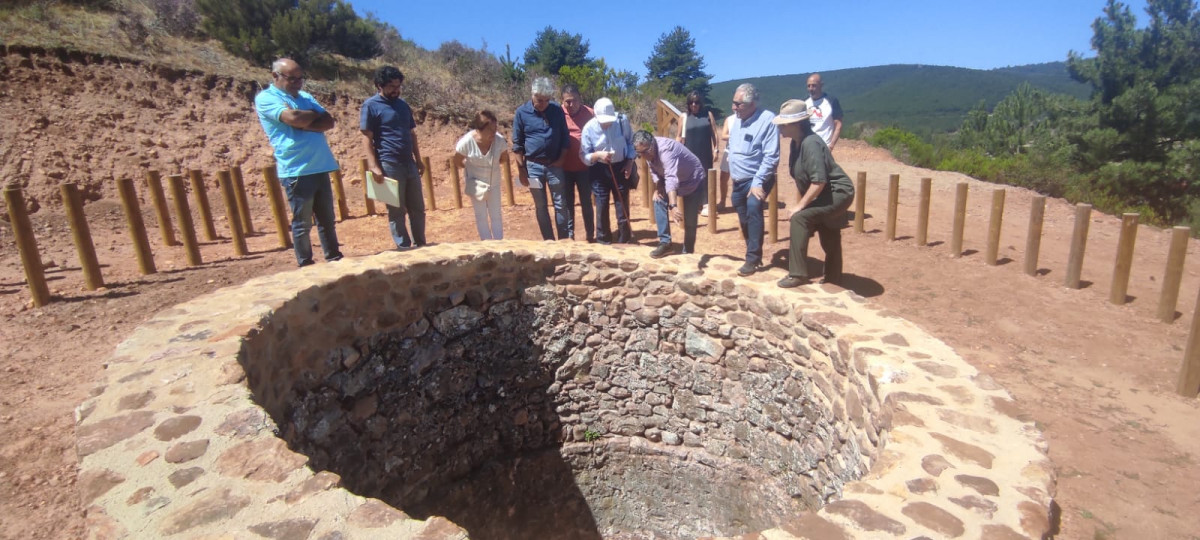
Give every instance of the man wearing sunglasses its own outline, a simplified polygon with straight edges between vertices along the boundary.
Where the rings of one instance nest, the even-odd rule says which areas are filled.
[[[255,106],[260,122],[273,148],[279,180],[285,190],[292,213],[291,227],[295,254],[299,267],[314,264],[310,237],[312,218],[316,218],[321,245],[326,261],[336,261],[342,258],[336,234],[332,190],[329,173],[340,168],[325,138],[325,133],[336,125],[333,118],[309,93],[301,91],[306,77],[303,68],[290,58],[280,58],[272,64],[272,83],[255,97]]]

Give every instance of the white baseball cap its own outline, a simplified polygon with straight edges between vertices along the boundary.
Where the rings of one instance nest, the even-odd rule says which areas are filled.
[[[599,123],[610,123],[616,121],[617,117],[614,104],[610,98],[602,97],[595,102],[594,111],[595,117]]]

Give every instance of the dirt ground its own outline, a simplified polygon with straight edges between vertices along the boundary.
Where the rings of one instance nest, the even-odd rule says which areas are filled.
[[[848,288],[922,326],[1003,385],[1045,432],[1059,479],[1057,499],[1062,508],[1061,539],[1132,538],[1200,539],[1200,400],[1180,398],[1174,391],[1200,280],[1200,243],[1191,242],[1176,321],[1168,325],[1155,319],[1169,232],[1140,226],[1127,304],[1118,307],[1107,302],[1120,219],[1098,214],[1092,216],[1081,290],[1062,287],[1075,210],[1064,201],[1048,201],[1037,278],[1022,273],[1031,192],[1008,187],[999,266],[986,265],[984,255],[993,186],[956,174],[910,168],[856,141],[843,141],[834,156],[852,177],[860,170],[868,173],[866,234],[843,231]],[[138,187],[159,273],[141,276],[110,181],[97,180],[86,211],[107,287],[87,292],[63,213],[53,194],[59,180],[41,158],[59,151],[64,169],[71,170],[70,145],[94,144],[95,159],[117,159],[102,153],[104,144],[120,146],[130,137],[147,137],[164,157],[176,141],[190,140],[169,126],[168,102],[149,112],[139,108],[125,117],[157,113],[161,132],[56,144],[38,130],[59,125],[57,97],[28,95],[0,85],[0,106],[31,114],[5,126],[4,154],[28,160],[3,171],[9,181],[21,173],[26,189],[39,198],[40,208],[32,217],[54,302],[33,309],[9,224],[0,220],[0,338],[5,350],[0,367],[0,538],[20,539],[82,537],[86,524],[75,490],[74,407],[89,394],[110,352],[132,329],[158,311],[201,294],[257,276],[294,268],[292,252],[280,248],[256,167],[266,163],[258,125],[232,112],[241,92],[233,85],[216,109],[194,108],[188,112],[199,118],[226,110],[227,122],[213,128],[230,132],[217,146],[246,139],[253,150],[223,148],[245,167],[256,233],[248,239],[251,256],[235,257],[219,196],[209,188],[221,240],[202,244],[203,266],[188,267],[182,246],[164,247],[143,186]],[[369,256],[391,248],[384,217],[366,216],[357,171],[357,148],[352,129],[330,137],[347,167],[350,218],[337,225],[346,256]],[[438,211],[429,212],[429,240],[436,243],[476,239],[470,208],[456,210],[442,169],[436,166]],[[700,232],[698,251],[740,258],[744,252],[735,214],[728,208],[720,215],[718,235]],[[954,187],[960,181],[971,186],[964,257],[949,257]],[[526,239],[538,238],[528,193],[518,190],[517,206],[504,208],[506,237]],[[461,128],[428,123],[421,128],[422,145],[437,164],[445,161]],[[934,179],[928,246],[915,243],[917,192],[921,176]],[[785,209],[780,212],[779,240],[765,246],[774,268],[748,279],[772,281],[784,276],[788,235]],[[888,174],[901,174],[897,241],[884,239]],[[636,196],[633,223],[640,250],[653,248],[654,232]],[[225,158],[199,164],[163,158],[162,168],[220,165]],[[795,188],[784,174],[780,201],[795,201]],[[340,120],[354,123],[354,104],[339,104]],[[13,66],[6,75],[47,82]],[[133,88],[153,77],[132,69]],[[152,160],[125,164],[132,170],[159,164]],[[818,263],[824,256],[814,241],[809,256]],[[217,136],[191,150],[199,157]],[[202,121],[189,126],[192,138]],[[58,138],[78,136],[63,130]]]

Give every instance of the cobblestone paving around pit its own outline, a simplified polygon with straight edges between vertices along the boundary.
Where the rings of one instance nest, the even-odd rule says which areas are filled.
[[[842,486],[842,498],[814,512],[803,512],[768,530],[738,538],[1041,538],[1053,533],[1054,475],[1042,434],[1021,415],[1009,394],[942,343],[895,314],[878,310],[861,297],[836,287],[812,285],[786,291],[775,288],[778,270],[744,279],[733,277],[740,261],[686,255],[651,261],[641,250],[574,244],[509,241],[494,243],[453,244],[347,260],[259,278],[164,310],[138,328],[114,352],[94,393],[77,408],[77,449],[81,460],[79,483],[91,538],[356,538],[439,539],[466,538],[466,532],[443,517],[417,520],[377,500],[359,496],[342,489],[338,475],[308,468],[308,458],[286,448],[271,417],[251,394],[241,361],[245,341],[263,331],[278,310],[291,302],[314,302],[308,320],[289,320],[295,340],[314,339],[303,330],[329,323],[329,314],[315,308],[330,285],[362,279],[361,302],[378,302],[366,284],[378,285],[418,264],[446,272],[445,280],[469,277],[475,260],[495,256],[516,265],[587,264],[667,276],[673,281],[704,279],[735,291],[736,307],[758,319],[796,329],[789,347],[809,347],[828,364],[816,367],[828,375],[820,390],[848,437],[858,437],[867,474]],[[295,369],[277,374],[295,380],[355,335],[324,345],[323,356],[295,358]],[[342,326],[346,332],[369,335],[403,326],[397,316],[389,329],[375,319],[356,319],[352,313]],[[570,294],[589,295],[583,285],[565,285]],[[433,288],[426,294],[445,298],[455,292]],[[641,302],[643,311],[660,301],[649,296]],[[750,328],[760,338],[778,329]],[[634,445],[662,444],[634,437]]]

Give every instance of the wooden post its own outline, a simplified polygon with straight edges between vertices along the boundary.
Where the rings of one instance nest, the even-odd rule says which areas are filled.
[[[652,208],[653,202],[653,189],[652,187],[654,183],[651,177],[648,164],[645,159],[637,158],[636,161],[641,180],[639,184],[643,200],[643,206],[646,208]],[[652,225],[656,222],[655,217],[652,210],[650,213],[650,221]]]
[[[513,183],[512,166],[512,160],[506,151],[503,158],[502,179],[506,203],[507,206],[515,206],[515,196]]]
[[[921,179],[920,193],[916,239],[918,246],[926,246],[928,242],[928,228],[931,199],[931,178],[926,177]]]
[[[104,285],[88,224],[83,209],[83,204],[76,183],[63,183],[60,187],[64,205],[78,255],[85,279],[85,284],[88,290],[96,290]],[[159,183],[158,174],[154,173],[154,183]],[[162,196],[160,183],[158,196]],[[170,223],[168,219],[168,228]]]
[[[898,206],[898,196],[900,175],[896,174],[892,174],[889,178],[889,184],[887,210],[887,218],[885,235],[887,241],[893,241],[896,237],[896,233]]]
[[[1177,389],[1178,393],[1189,398],[1197,397],[1200,393],[1200,343],[1197,342],[1200,338],[1200,297],[1198,297],[1190,331],[1186,344],[1182,367],[1180,372]]]
[[[226,213],[236,255],[241,256],[249,255],[241,227],[242,221],[235,193],[234,179],[230,171],[223,170],[218,172],[218,180],[226,208]]]
[[[1032,198],[1029,225],[1025,253],[1024,270],[1027,275],[1036,277],[1037,271],[1046,199],[1045,196],[1038,195]]]
[[[290,231],[290,223],[288,219],[282,192],[282,187],[278,179],[275,166],[263,167],[262,172],[272,210],[273,219],[275,223],[280,246],[286,249],[292,247],[292,243]],[[368,212],[373,211],[369,205]]]
[[[866,185],[867,173],[860,170],[857,174],[855,194],[855,208],[854,231],[862,234],[865,230],[865,209]]]
[[[169,246],[177,245],[163,188],[160,175],[158,171],[147,171],[145,176],[147,187],[151,194],[154,207],[159,228],[163,239],[164,245]],[[71,188],[78,194],[77,188]]]
[[[1083,203],[1076,204],[1075,222],[1064,286],[1078,290],[1080,286],[1080,281],[1090,221],[1091,205]]]
[[[374,201],[366,193],[368,179],[366,174],[369,167],[369,163],[367,159],[362,159],[360,162],[364,192],[365,207],[367,216],[372,216],[376,213]]]
[[[433,211],[437,210],[430,161],[428,157],[423,157],[422,160],[424,172],[423,173],[423,181],[427,199],[426,201],[426,205],[429,210]]]
[[[1129,279],[1131,271],[1139,217],[1138,213],[1123,213],[1122,220],[1110,292],[1110,304],[1122,305],[1126,303]]]
[[[994,189],[993,194],[988,235],[988,240],[986,256],[986,264],[994,266],[998,264],[998,255],[1001,236],[1003,214],[1006,193],[1004,189]]]
[[[778,194],[779,188],[777,181],[768,195],[768,216],[769,224],[768,228],[769,234],[769,240],[773,243],[778,242]]]
[[[718,193],[718,188],[719,170],[715,168],[708,170],[708,199],[709,203],[708,224],[708,232],[715,235],[717,232],[717,214],[718,214],[716,202]]]
[[[463,208],[462,191],[462,187],[458,169],[459,168],[455,166],[453,158],[448,158],[447,163],[450,173],[455,200],[455,206],[457,210]]]
[[[173,175],[168,178],[168,186],[171,192],[175,210],[180,226],[181,235],[187,254],[187,258],[189,266],[196,266],[203,264],[189,206],[186,197],[186,191],[183,177],[179,175]]]
[[[968,197],[968,184],[964,182],[959,182],[956,187],[956,194],[951,243],[951,256],[954,258],[961,258],[963,251],[963,240],[965,225],[966,208]]]
[[[128,229],[134,244],[135,251],[141,273],[145,275],[157,273],[146,232],[136,193],[132,179],[123,178],[118,180],[118,189],[124,211],[126,215]]]
[[[15,238],[34,306],[39,307],[46,305],[50,300],[50,293],[45,280],[44,272],[32,226],[28,216],[22,191],[18,185],[12,184],[5,187],[4,196]]]
[[[241,230],[246,237],[255,233],[249,208],[247,195],[242,171],[240,166],[234,166],[231,171],[238,212],[241,222]]]
[[[644,159],[639,157],[634,161],[640,175],[639,188],[642,193],[644,203],[646,208],[649,208],[648,216],[650,225],[657,227],[657,218],[653,204],[654,183],[649,170],[648,162]],[[631,207],[631,201],[627,201],[627,206]],[[670,219],[668,215],[668,223]]]
[[[207,241],[216,241],[218,238],[214,225],[209,201],[204,183],[202,171],[193,169],[189,171],[191,185],[201,219]]]
[[[340,169],[330,172],[332,186],[334,192],[338,211],[339,221],[344,221],[349,218],[350,214],[346,198],[342,174]]]
[[[1163,283],[1157,315],[1162,322],[1169,323],[1174,322],[1178,296],[1190,234],[1190,228],[1182,226],[1177,226],[1172,229],[1172,233],[1168,257],[1164,274]]]

